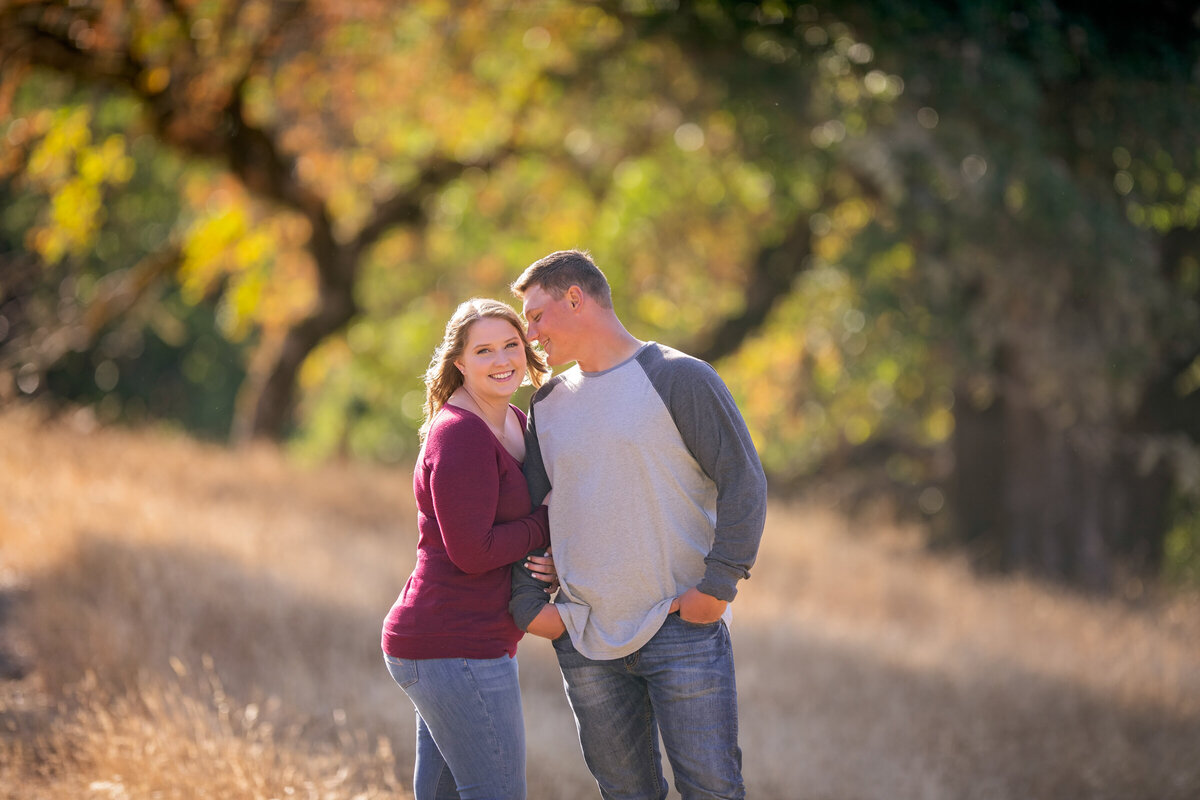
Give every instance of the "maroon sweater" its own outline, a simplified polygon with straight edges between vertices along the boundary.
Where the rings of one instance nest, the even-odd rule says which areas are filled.
[[[418,548],[416,566],[384,622],[382,650],[393,657],[411,659],[459,657],[490,658],[516,654],[517,643],[523,634],[507,611],[511,588],[510,564],[522,559],[530,550],[549,544],[547,509],[544,505],[533,510],[521,464],[506,450],[481,418],[463,409],[446,404],[434,420],[414,469],[414,492],[418,513]],[[514,407],[524,427],[526,416]]]

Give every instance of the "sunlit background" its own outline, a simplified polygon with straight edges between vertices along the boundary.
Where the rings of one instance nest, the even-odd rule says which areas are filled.
[[[0,413],[13,440],[5,470],[26,470],[12,453],[39,450],[36,430],[76,431],[84,444],[46,444],[52,483],[86,473],[88,436],[125,431],[135,453],[171,447],[177,435],[229,449],[219,472],[256,448],[281,448],[289,470],[361,470],[394,489],[365,515],[400,514],[387,551],[409,559],[407,467],[415,453],[423,393],[420,377],[453,307],[475,294],[512,300],[507,284],[529,263],[554,249],[586,248],[609,277],[618,312],[632,332],[712,361],[739,401],[768,472],[775,504],[773,534],[789,539],[781,562],[806,572],[805,515],[837,514],[851,541],[888,529],[909,553],[958,559],[973,581],[1014,580],[1067,602],[1141,611],[1150,630],[1181,624],[1158,604],[1183,602],[1193,620],[1200,558],[1200,21],[1189,4],[1163,0],[1128,10],[1082,0],[781,2],[634,0],[606,2],[341,2],[337,0],[130,0],[123,2],[0,0]],[[1199,773],[1146,768],[1093,784],[1005,777],[964,795],[941,767],[908,773],[910,796],[1053,797],[1087,786],[1082,796],[1195,796]],[[52,492],[1,473],[11,510],[0,541],[0,581],[16,599],[51,562],[21,543],[60,524],[68,542],[97,533],[34,512]],[[1193,643],[1160,701],[1182,716],[1178,736],[1198,734],[1200,654]],[[154,655],[179,680],[219,637]],[[816,797],[891,796],[857,784],[844,764]],[[12,673],[30,681],[51,652],[10,644]],[[0,703],[9,749],[33,740],[11,695]],[[761,796],[792,797],[786,769],[763,779]],[[13,768],[26,779],[55,758],[41,751]],[[837,600],[790,609],[813,622]],[[94,544],[48,549],[98,559]],[[1135,740],[1148,723],[1127,721],[1119,736]],[[1073,666],[1056,678],[1077,686],[1086,668]],[[1127,702],[1142,690],[1104,684]],[[103,793],[126,784],[93,774]],[[772,618],[765,596],[750,617]]]

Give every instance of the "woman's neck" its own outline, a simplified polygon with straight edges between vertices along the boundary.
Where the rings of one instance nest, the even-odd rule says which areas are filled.
[[[506,423],[509,405],[507,401],[494,400],[490,402],[481,399],[473,393],[464,385],[451,396],[452,400],[456,395],[467,398],[474,407],[474,411],[495,430],[503,431]]]

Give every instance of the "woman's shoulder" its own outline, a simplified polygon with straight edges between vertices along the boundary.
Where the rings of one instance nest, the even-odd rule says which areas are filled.
[[[517,418],[523,430],[527,426],[527,416],[525,412],[517,406],[510,403],[509,406],[515,413]]]
[[[471,411],[447,403],[438,412],[429,428],[426,438],[426,447],[443,447],[478,442],[486,442],[490,432],[485,422]]]

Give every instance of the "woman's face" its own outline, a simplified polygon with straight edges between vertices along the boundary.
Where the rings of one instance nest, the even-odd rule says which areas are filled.
[[[476,397],[507,402],[521,384],[526,375],[527,363],[524,344],[519,331],[504,318],[484,317],[472,323],[467,332],[465,346],[462,354],[455,364],[462,371],[465,387]]]

